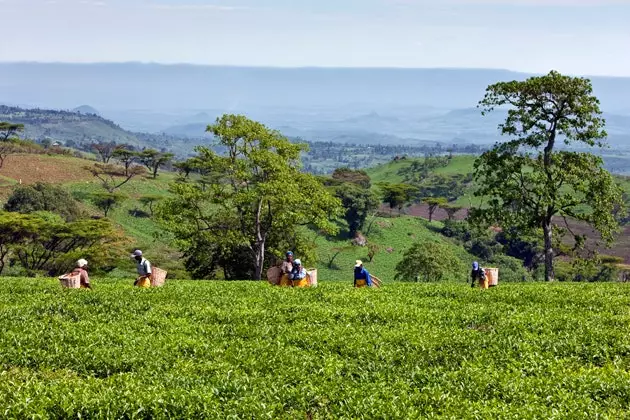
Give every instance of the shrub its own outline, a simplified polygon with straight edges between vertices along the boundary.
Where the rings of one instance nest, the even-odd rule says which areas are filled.
[[[16,187],[4,207],[5,211],[26,214],[41,211],[47,211],[56,213],[60,215],[67,221],[73,221],[81,218],[83,214],[77,202],[72,195],[59,186],[40,182],[33,185],[23,186]]]
[[[495,255],[489,263],[499,268],[499,282],[516,282],[529,281],[534,280],[532,276],[523,265],[522,261],[513,257],[502,255]]]
[[[455,279],[464,275],[464,270],[462,262],[458,259],[449,246],[438,242],[414,243],[404,254],[403,258],[396,267],[396,279],[403,281],[439,281],[445,278]]]

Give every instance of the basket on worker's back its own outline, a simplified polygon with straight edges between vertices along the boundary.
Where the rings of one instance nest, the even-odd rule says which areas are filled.
[[[60,283],[63,288],[78,289],[80,288],[81,284],[80,275],[65,274],[59,277],[59,279]]]
[[[371,279],[372,281],[373,287],[380,288],[382,283],[381,279],[373,275],[371,275]]]
[[[488,286],[490,287],[494,287],[498,285],[499,275],[499,269],[497,268],[484,268],[488,282]]]
[[[317,287],[318,285],[318,276],[317,269],[313,268],[307,270],[307,277],[309,285],[309,287]]]
[[[167,271],[164,270],[157,267],[153,267],[152,271],[151,280],[151,286],[154,287],[160,287],[164,285],[166,280],[167,275]]]
[[[268,282],[272,285],[279,285],[282,274],[281,268],[277,266],[273,266],[275,267],[270,267],[267,271],[267,278]]]

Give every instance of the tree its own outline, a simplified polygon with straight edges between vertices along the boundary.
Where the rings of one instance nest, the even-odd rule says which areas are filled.
[[[33,185],[23,186],[19,186],[15,188],[5,204],[4,209],[10,212],[17,212],[25,214],[40,211],[46,211],[53,212],[60,215],[67,221],[73,221],[79,219],[83,214],[76,201],[71,194],[66,191],[62,187],[40,182]]]
[[[99,267],[105,269],[114,266],[113,262],[122,251],[124,240],[120,232],[116,230],[110,222],[103,220],[83,220],[67,223],[57,215],[45,212],[25,214],[6,212],[0,212],[0,272],[5,264],[5,258],[10,255],[25,269],[31,271],[44,271],[50,275],[62,274],[73,267],[73,263],[79,258],[87,258],[90,262],[91,267]]]
[[[401,212],[403,207],[412,200],[413,195],[417,188],[406,184],[378,183],[383,193],[383,201],[389,205],[390,209],[397,208]]]
[[[102,183],[102,187],[110,194],[124,185],[134,177],[142,174],[146,171],[143,167],[134,165],[127,169],[116,165],[110,164],[97,163],[93,166],[84,168],[92,173],[93,176],[99,179]]]
[[[154,214],[154,209],[157,203],[159,203],[164,198],[163,196],[155,195],[149,195],[145,196],[141,196],[139,200],[143,205],[149,209],[151,216],[155,215]]]
[[[332,177],[334,179],[342,182],[351,183],[359,186],[365,189],[369,189],[371,186],[371,180],[369,176],[365,171],[361,170],[353,170],[347,167],[341,167],[343,168],[338,168],[333,172]]]
[[[0,167],[1,169],[7,156],[20,152],[28,143],[17,138],[17,134],[24,131],[24,124],[16,124],[5,122],[0,122]]]
[[[610,174],[602,166],[602,159],[590,153],[556,150],[558,143],[570,144],[575,143],[582,147],[603,146],[606,135],[597,97],[593,96],[591,83],[588,79],[564,76],[553,71],[547,75],[522,81],[502,82],[489,86],[484,99],[479,103],[484,115],[498,107],[509,107],[506,120],[499,127],[503,135],[510,136],[510,140],[483,154],[475,163],[475,178],[479,187],[475,194],[488,200],[487,206],[472,210],[472,218],[479,223],[500,223],[504,226],[530,230],[540,228],[543,233],[545,256],[545,278],[548,282],[554,279],[553,221],[556,216],[569,217],[586,222],[598,230],[603,240],[610,243],[617,226],[613,210],[622,204],[621,191]]]
[[[378,197],[370,190],[359,187],[355,184],[349,183],[345,183],[340,186],[334,188],[335,196],[340,199],[344,210],[344,218],[348,224],[349,232],[349,237],[354,237],[357,232],[362,229],[369,214],[374,210],[378,208],[380,203]]]
[[[100,209],[103,213],[105,217],[108,217],[109,212],[115,208],[120,206],[124,201],[128,199],[127,195],[116,193],[111,193],[98,193],[92,194],[91,199],[95,206]]]
[[[159,168],[167,164],[173,159],[174,155],[171,153],[162,153],[156,150],[152,149],[147,149],[140,153],[139,157],[141,162],[148,168],[152,175],[153,179],[157,178]]]
[[[114,153],[117,148],[117,144],[114,142],[110,142],[106,143],[92,143],[91,148],[97,155],[103,164],[108,164],[111,159],[114,155]]]
[[[300,171],[300,152],[307,150],[304,144],[293,144],[277,132],[243,116],[225,115],[206,129],[214,135],[225,154],[220,156],[207,147],[199,147],[197,160],[201,168],[212,174],[206,190],[198,183],[174,183],[171,188],[175,197],[167,200],[159,206],[158,214],[168,230],[174,233],[184,252],[197,249],[199,244],[211,244],[224,257],[239,252],[242,267],[251,267],[250,276],[257,280],[262,278],[266,257],[273,257],[273,253],[282,252],[278,248],[300,233],[298,227],[309,225],[329,233],[334,233],[338,230],[334,220],[341,212],[340,201],[331,195],[315,177]]]
[[[18,124],[6,122],[0,122],[0,141],[5,142],[11,138],[15,138],[18,133],[24,132],[25,127],[24,124]]]
[[[447,199],[442,197],[428,197],[423,199],[424,202],[428,205],[429,209],[429,222],[431,223],[435,212],[438,208],[443,206],[447,204]]]
[[[403,259],[396,265],[396,279],[403,281],[412,281],[419,282],[421,279],[427,282],[432,281],[439,281],[446,277],[456,278],[463,273],[462,263],[455,255],[450,247],[444,244],[437,242],[423,242],[421,243],[414,243],[404,254]]]
[[[197,171],[197,166],[196,162],[192,159],[187,159],[187,160],[174,163],[173,166],[179,174],[182,180],[187,180],[192,172]]]
[[[113,152],[112,157],[122,164],[125,169],[125,176],[128,176],[132,167],[139,159],[139,153],[129,149],[129,148],[122,146],[118,146]]]
[[[449,204],[450,203],[444,203],[439,207],[442,209],[447,213],[448,219],[449,220],[454,220],[455,217],[457,213],[463,209],[463,207]]]

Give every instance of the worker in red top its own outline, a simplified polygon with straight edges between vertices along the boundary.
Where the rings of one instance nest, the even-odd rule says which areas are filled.
[[[86,259],[81,259],[76,262],[76,266],[72,272],[72,276],[80,275],[80,287],[83,288],[91,289],[90,281],[89,276],[87,271],[88,263]]]

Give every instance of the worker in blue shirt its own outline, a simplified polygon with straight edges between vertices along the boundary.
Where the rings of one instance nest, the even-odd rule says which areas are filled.
[[[363,266],[362,260],[356,260],[354,271],[354,287],[360,288],[361,287],[372,287],[372,282],[370,274]]]

